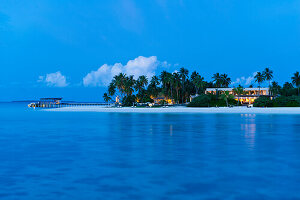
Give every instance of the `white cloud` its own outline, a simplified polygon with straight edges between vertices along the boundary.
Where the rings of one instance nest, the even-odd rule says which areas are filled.
[[[158,66],[162,65],[163,66],[167,65],[167,62],[162,62],[158,61],[156,56],[147,57],[139,56],[133,60],[129,60],[126,65],[122,65],[121,63],[117,63],[113,65],[104,64],[99,69],[95,71],[92,71],[86,75],[83,79],[83,82],[84,86],[104,86],[108,85],[114,76],[119,74],[120,73],[124,73],[128,75],[134,75],[135,78],[139,77],[137,76],[145,75],[149,78],[155,75],[155,70],[156,70]]]
[[[46,74],[46,76],[39,76],[38,82],[46,83],[48,85],[46,86],[55,87],[66,87],[68,84],[66,80],[66,77],[64,75],[63,76],[59,70],[58,72]]]
[[[257,72],[255,72],[250,76],[246,78],[247,77],[243,76],[241,77],[236,79],[236,81],[232,82],[232,85],[238,85],[247,86],[253,83],[254,81],[254,76],[255,76]]]

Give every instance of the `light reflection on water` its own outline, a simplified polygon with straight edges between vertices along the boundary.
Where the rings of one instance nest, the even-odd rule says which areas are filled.
[[[59,113],[34,111],[10,105],[4,107],[0,105],[0,199],[104,199],[264,199],[299,199],[300,163],[300,115],[279,115],[231,114],[145,114],[91,113]]]
[[[249,149],[254,149],[255,147],[255,140],[256,128],[256,124],[255,120],[256,118],[256,114],[241,114],[241,117],[244,118],[245,118],[245,123],[241,124],[241,131],[243,135],[244,133],[245,141],[248,145]]]

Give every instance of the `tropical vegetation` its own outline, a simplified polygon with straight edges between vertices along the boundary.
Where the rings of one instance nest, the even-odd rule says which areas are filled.
[[[237,96],[237,100],[234,100],[234,96],[228,92],[219,92],[217,88],[228,88],[232,83],[232,81],[228,74],[216,73],[211,77],[211,81],[204,80],[204,77],[195,71],[190,74],[188,69],[182,67],[179,70],[172,73],[164,70],[160,74],[150,77],[142,76],[136,77],[122,73],[114,76],[106,92],[103,97],[106,102],[111,101],[117,97],[119,98],[124,106],[129,106],[136,105],[136,103],[153,103],[155,98],[160,97],[164,98],[160,100],[160,104],[164,104],[170,99],[177,104],[189,104],[189,106],[205,107],[210,106],[221,106],[240,105],[240,97],[245,94],[244,87],[240,85],[233,89],[234,94]],[[298,100],[295,96],[300,96],[300,76],[299,72],[295,72],[291,78],[291,82],[285,82],[282,86],[277,82],[273,80],[273,72],[270,68],[266,68],[261,72],[257,72],[254,77],[254,81],[259,89],[266,81],[269,86],[270,94],[275,97],[272,101],[269,97],[261,96],[256,100],[254,106],[284,106],[297,105]],[[206,88],[216,88],[216,94],[205,94]],[[291,104],[283,103],[287,101],[294,101]],[[190,102],[191,96],[196,97]],[[254,87],[251,85],[247,87]]]

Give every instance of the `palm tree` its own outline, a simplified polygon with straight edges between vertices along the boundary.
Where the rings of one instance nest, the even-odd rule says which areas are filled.
[[[112,98],[106,93],[104,93],[103,97],[104,101],[108,104],[108,102],[112,100]]]
[[[192,81],[194,85],[196,90],[196,94],[198,94],[200,88],[203,89],[204,85],[204,78],[199,75],[198,75],[194,77]]]
[[[167,93],[168,95],[170,91],[170,95],[172,99],[173,97],[173,77],[171,73],[168,73],[167,76]]]
[[[148,80],[146,76],[144,75],[143,75],[139,77],[137,81],[139,81],[141,84],[144,89],[148,84]]]
[[[143,76],[139,76],[137,80],[136,79],[134,87],[137,92],[137,96],[139,100],[143,99],[143,96],[144,98],[146,94],[145,89],[145,88],[148,84],[148,80],[146,76],[142,75]]]
[[[145,90],[145,88],[148,84],[148,80],[146,76],[142,75],[143,76],[139,76],[139,77],[135,82],[135,86],[134,86],[135,88],[138,92],[139,94],[144,88]]]
[[[159,78],[158,77],[154,75],[155,76],[152,76],[150,83],[151,84],[158,86],[159,84]]]
[[[229,86],[231,82],[231,78],[229,78],[227,74],[222,74],[220,77],[221,81],[220,79],[221,83],[221,85],[224,87],[228,87]]]
[[[133,88],[135,84],[135,81],[132,75],[128,77],[125,77],[124,87],[124,91],[127,96],[131,96],[133,94],[134,90]]]
[[[166,88],[167,80],[168,76],[168,72],[164,70],[165,71],[162,71],[159,77],[162,84],[163,88]]]
[[[235,97],[233,95],[228,92],[230,91],[225,91],[225,92],[221,94],[221,99],[225,100],[227,107],[229,106],[228,101],[228,99],[232,99]]]
[[[219,73],[215,73],[212,78],[213,80],[214,85],[215,83],[216,91],[216,96],[218,100],[218,97],[219,93],[218,88],[220,88],[221,84],[221,75]]]
[[[278,83],[278,82],[273,81],[270,87],[270,91],[272,95],[277,96],[278,95],[281,88]]]
[[[159,78],[157,76],[153,76],[151,79],[150,83],[148,87],[148,88],[150,95],[153,95],[151,96],[157,97],[157,96],[159,92],[159,83],[160,85]]]
[[[115,82],[111,82],[109,86],[108,87],[108,93],[110,97],[111,95],[111,97],[115,95],[116,91],[116,87],[114,83]]]
[[[179,74],[181,79],[182,85],[182,103],[184,103],[184,94],[186,93],[185,88],[185,84],[187,77],[188,79],[188,75],[189,71],[186,69],[182,67],[181,69],[180,67]]]
[[[290,79],[292,79],[292,83],[297,87],[298,91],[298,97],[299,95],[300,81],[300,75],[298,71],[296,72],[295,72],[293,77]]]
[[[126,74],[122,73],[121,73],[118,75],[114,76],[113,81],[113,82],[118,89],[122,97],[123,97],[123,96],[125,92],[125,88]]]
[[[185,98],[186,103],[187,101],[191,99],[189,98],[191,95],[192,94],[195,92],[195,87],[193,83],[192,83],[190,79],[188,79],[186,80],[185,91],[185,95],[184,93],[185,97]]]
[[[193,73],[192,71],[191,77],[190,77],[193,82],[194,80],[198,75],[199,77],[199,73],[195,71]]]
[[[159,80],[160,79],[156,76],[152,76],[150,83],[147,90],[148,90],[149,95],[152,95],[153,97],[157,97],[157,96],[159,92],[159,87],[158,87],[160,83]]]
[[[234,93],[237,94],[238,98],[238,102],[237,105],[239,105],[240,101],[240,95],[244,93],[244,88],[240,86],[238,87],[233,89]]]
[[[169,92],[171,83],[172,74],[166,71],[162,71],[160,75],[160,79],[162,84],[162,89],[165,96],[168,97],[169,95],[168,96]]]
[[[292,93],[294,92],[290,92],[294,89],[294,88],[293,84],[289,82],[285,82],[283,85],[281,92],[281,95],[287,96],[291,96],[289,95]]]
[[[173,82],[173,85],[176,91],[176,98],[178,104],[179,102],[179,91],[181,87],[181,82],[179,73],[175,72],[173,74],[173,80],[172,78]]]
[[[265,76],[260,72],[257,72],[255,76],[254,75],[255,81],[256,82],[257,82],[259,86],[258,85],[259,89],[259,96],[260,94],[261,83],[265,80]]]
[[[263,75],[265,78],[265,80],[269,81],[269,88],[270,90],[271,82],[271,81],[273,77],[273,71],[268,68],[266,68],[263,73]]]
[[[212,78],[214,83],[215,83],[215,85],[218,89],[221,85],[221,75],[219,73],[215,73]]]

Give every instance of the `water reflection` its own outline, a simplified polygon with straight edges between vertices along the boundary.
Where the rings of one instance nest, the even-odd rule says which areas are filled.
[[[174,125],[170,124],[170,136],[174,135],[173,134],[173,126]]]
[[[256,132],[257,128],[255,118],[256,120],[256,115],[254,114],[241,114],[241,116],[245,121],[245,123],[242,123],[241,126],[241,132],[244,136],[245,137],[245,141],[250,149],[254,149],[255,147],[255,140]]]

